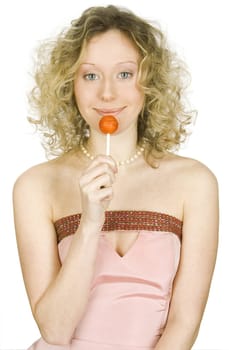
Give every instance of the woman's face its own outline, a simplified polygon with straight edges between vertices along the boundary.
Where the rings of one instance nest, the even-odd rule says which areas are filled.
[[[120,124],[116,134],[125,130],[137,123],[138,116],[143,106],[144,100],[144,95],[137,83],[137,78],[140,56],[138,51],[130,39],[121,32],[117,30],[110,30],[92,38],[87,45],[84,53],[82,57],[80,66],[75,78],[74,89],[76,101],[81,115],[86,121],[92,129],[99,131],[99,120],[104,115],[114,115]]]

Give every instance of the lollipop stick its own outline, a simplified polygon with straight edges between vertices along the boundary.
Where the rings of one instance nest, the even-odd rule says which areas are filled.
[[[106,155],[108,155],[109,157],[110,153],[110,135],[108,132],[106,135]]]

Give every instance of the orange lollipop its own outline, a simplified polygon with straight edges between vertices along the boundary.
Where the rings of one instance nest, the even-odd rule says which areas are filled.
[[[110,134],[112,134],[117,130],[118,126],[118,122],[116,118],[114,116],[110,115],[105,115],[100,119],[99,126],[101,131],[105,134],[106,134],[106,155],[110,155]]]

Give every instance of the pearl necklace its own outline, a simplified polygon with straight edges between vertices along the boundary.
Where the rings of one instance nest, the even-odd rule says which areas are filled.
[[[136,160],[141,156],[145,149],[144,147],[139,147],[134,155],[128,159],[127,159],[123,161],[118,161],[117,164],[118,166],[122,166],[131,164],[132,163]],[[92,160],[95,158],[94,156],[89,153],[87,149],[82,145],[84,144],[80,144],[80,147],[83,154],[88,158]]]

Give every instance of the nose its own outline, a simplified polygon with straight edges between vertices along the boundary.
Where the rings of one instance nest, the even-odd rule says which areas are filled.
[[[100,91],[100,97],[103,101],[108,102],[114,99],[116,94],[116,91],[114,81],[113,83],[112,79],[105,79],[101,82]]]

